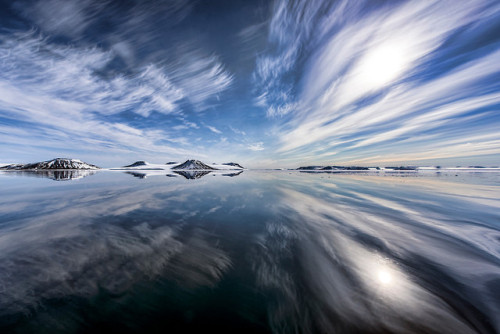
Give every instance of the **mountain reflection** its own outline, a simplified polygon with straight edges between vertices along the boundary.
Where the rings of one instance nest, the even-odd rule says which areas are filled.
[[[139,170],[141,171],[128,171],[124,173],[131,175],[137,178],[144,179],[150,176],[166,175],[168,177],[176,177],[180,175],[186,179],[191,180],[199,179],[207,175],[211,174],[215,176],[222,176],[233,177],[241,175],[243,171],[234,172],[226,173],[221,173],[221,171],[201,171],[195,170],[177,171],[173,171],[173,173],[165,174],[164,170],[160,172],[158,171],[150,172],[152,171]]]
[[[93,175],[98,172],[95,170],[78,170],[53,170],[21,171],[9,171],[3,173],[8,173],[12,175],[43,178],[48,178],[57,181],[64,181],[80,179],[89,176]]]
[[[187,179],[198,179],[211,173],[211,171],[175,171],[173,172],[182,176]]]
[[[211,329],[222,332],[327,333],[495,333],[500,329],[498,287],[500,281],[499,220],[498,186],[483,185],[472,177],[455,182],[451,177],[402,178],[394,176],[338,175],[325,180],[321,175],[277,173],[245,173],[237,179],[208,177],[199,182],[186,182],[181,178],[152,178],[153,182],[135,182],[121,173],[104,173],[98,178],[90,178],[55,191],[43,184],[29,184],[30,194],[23,192],[22,184],[0,196],[0,327],[3,331],[46,332],[98,332],[108,328],[123,332],[196,331]]]
[[[241,175],[244,172],[242,171],[238,171],[240,172],[235,172],[222,174],[222,176],[234,177],[237,176]]]
[[[130,172],[125,172],[125,173],[141,179],[143,179],[147,177],[147,174],[146,173],[132,172],[128,171]]]

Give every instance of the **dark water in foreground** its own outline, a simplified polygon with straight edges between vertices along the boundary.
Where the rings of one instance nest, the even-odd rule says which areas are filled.
[[[319,174],[247,171],[239,175],[158,175],[149,177],[118,172],[99,172],[78,180],[55,182],[79,175],[2,173],[0,179],[0,333],[99,333],[103,332],[176,333],[216,331],[222,333],[500,333],[500,173],[458,174]]]

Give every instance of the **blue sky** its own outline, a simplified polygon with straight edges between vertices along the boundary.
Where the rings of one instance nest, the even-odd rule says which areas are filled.
[[[180,0],[166,1],[18,0],[0,2],[0,162],[33,162],[58,157],[74,157],[106,167],[126,164],[139,159],[157,163],[195,158],[208,162],[236,161],[250,167],[294,167],[311,164],[360,165],[500,165],[500,1],[237,1],[202,1]]]

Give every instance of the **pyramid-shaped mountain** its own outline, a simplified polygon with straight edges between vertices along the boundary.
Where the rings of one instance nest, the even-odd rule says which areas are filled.
[[[172,169],[181,170],[215,170],[218,168],[214,168],[198,160],[187,160],[185,162],[174,167],[172,167]]]

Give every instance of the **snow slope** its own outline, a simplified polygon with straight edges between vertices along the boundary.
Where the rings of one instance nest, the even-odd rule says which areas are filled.
[[[245,169],[244,167],[237,163],[229,162],[231,163],[214,164],[210,164],[211,167],[221,170],[241,170]]]
[[[89,164],[77,159],[60,158],[56,158],[51,160],[40,162],[25,164],[13,164],[1,167],[0,169],[7,170],[45,170],[52,169],[50,170],[67,169],[76,169],[93,170],[100,169],[100,167],[90,164]]]
[[[111,170],[156,170],[163,171],[186,170],[241,170],[245,169],[240,165],[236,163],[211,164],[207,164],[198,160],[191,159],[181,163],[154,164],[143,161],[137,161],[129,165],[123,167],[115,168],[111,168]]]
[[[172,169],[177,170],[212,170],[219,169],[210,166],[198,160],[188,160],[183,163],[172,167]]]
[[[244,169],[241,165],[235,163],[215,164],[206,164],[198,160],[191,159],[181,163],[174,163],[170,162],[165,164],[154,164],[143,161],[138,161],[124,167],[112,168],[108,170],[125,171],[132,175],[140,178],[144,178],[155,175],[180,176],[190,179],[196,179],[209,173],[216,175],[231,176],[239,175]],[[235,171],[237,173],[231,173],[231,171]]]

